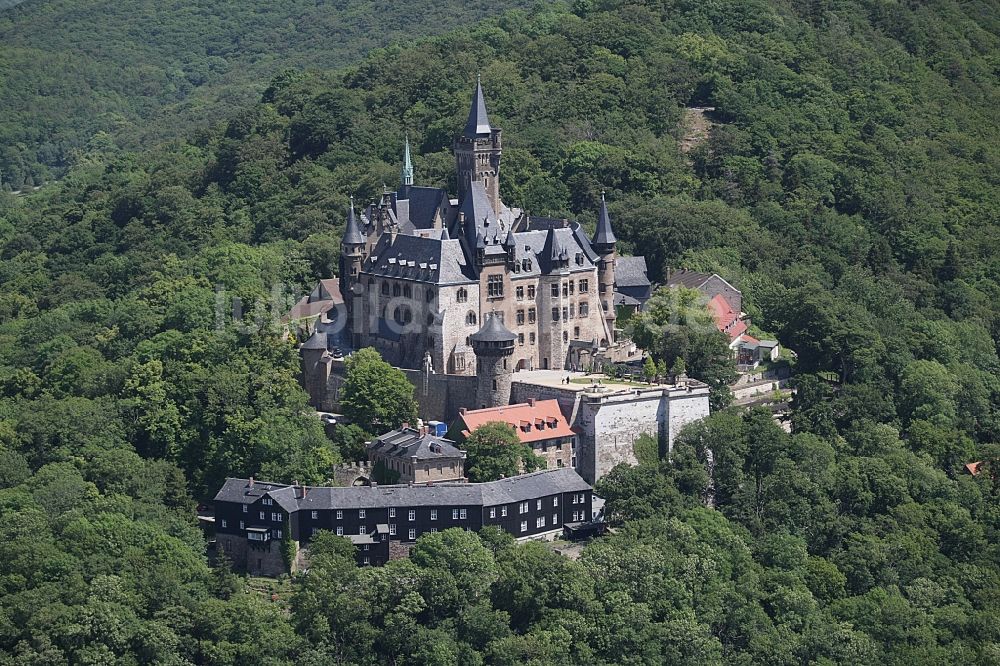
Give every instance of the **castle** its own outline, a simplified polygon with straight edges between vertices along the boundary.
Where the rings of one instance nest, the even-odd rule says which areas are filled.
[[[500,198],[501,131],[489,122],[481,84],[477,83],[467,123],[454,142],[459,198],[451,199],[445,189],[414,186],[408,141],[405,147],[400,188],[357,212],[352,202],[342,243],[338,303],[335,285],[319,285],[331,296],[330,309],[320,313],[311,336],[300,347],[303,382],[313,407],[337,413],[345,374],[345,353],[372,346],[413,383],[421,417],[451,423],[463,412],[545,400],[555,401],[575,435],[569,438],[570,464],[591,484],[619,463],[636,463],[634,444],[643,433],[656,437],[665,453],[682,425],[709,414],[708,387],[699,381],[679,377],[674,384],[640,385],[587,378],[581,370],[598,370],[606,363],[641,362],[642,352],[616,330],[616,298],[627,307],[641,307],[650,289],[643,257],[618,258],[614,231],[603,194],[595,234],[589,238],[578,223],[563,219],[539,218],[505,205]],[[312,312],[309,298],[295,307],[304,314]]]
[[[344,299],[346,321],[340,322],[342,342],[349,348],[374,347],[392,364],[406,368],[428,367],[437,374],[475,375],[473,335],[493,317],[513,335],[513,346],[505,361],[514,369],[584,369],[616,342],[614,297],[616,258],[616,240],[603,196],[596,233],[589,239],[579,224],[568,220],[536,217],[506,205],[499,196],[499,182],[502,152],[502,131],[490,124],[481,84],[477,83],[467,122],[454,144],[459,198],[451,200],[444,189],[414,185],[408,140],[405,148],[399,188],[356,213],[352,202],[342,243],[340,289]]]

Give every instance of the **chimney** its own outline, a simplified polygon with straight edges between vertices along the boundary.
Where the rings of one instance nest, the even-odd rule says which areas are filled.
[[[534,407],[536,403],[536,399],[534,398],[528,398],[527,402],[530,407]]]
[[[402,429],[409,429],[410,427],[410,426],[409,422],[403,422],[402,425]]]
[[[467,408],[463,407],[459,409],[459,414],[463,416],[467,413]]]
[[[247,487],[251,489],[254,487],[254,479],[251,475],[248,480],[248,484]]]

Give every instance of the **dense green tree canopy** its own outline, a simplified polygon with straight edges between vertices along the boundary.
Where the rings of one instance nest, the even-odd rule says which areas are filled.
[[[366,432],[380,434],[398,428],[405,422],[416,426],[417,410],[413,386],[402,372],[386,363],[374,348],[365,348],[353,354],[347,359],[345,379],[341,392],[341,408],[352,423]]]
[[[435,38],[379,50],[348,70],[304,72],[286,50],[301,44],[315,58],[325,58],[269,7],[265,46],[218,17],[261,15],[260,3],[191,11],[205,40],[174,30],[156,12],[128,14],[141,38],[118,40],[111,14],[131,9],[37,0],[15,10],[31,27],[2,15],[0,178],[12,184],[46,177],[40,163],[66,169],[63,179],[31,194],[0,199],[0,663],[613,664],[989,664],[998,661],[1000,408],[997,112],[998,14],[989,2],[625,2],[594,0],[520,10]],[[345,540],[321,534],[312,547],[310,568],[273,598],[221,566],[209,567],[193,512],[229,474],[320,483],[344,452],[355,453],[359,432],[328,441],[296,383],[297,357],[274,317],[335,266],[349,194],[368,201],[396,178],[403,133],[411,134],[418,182],[455,187],[450,142],[463,121],[476,71],[481,73],[493,122],[504,128],[503,196],[535,214],[578,217],[590,229],[605,189],[621,252],[644,254],[655,282],[674,266],[715,271],[741,288],[749,317],[799,354],[790,434],[763,412],[722,411],[682,432],[668,458],[613,470],[598,486],[617,532],[585,546],[578,560],[496,533],[428,535],[409,560],[357,570]],[[226,121],[136,154],[118,150],[137,136],[133,118],[165,117],[142,128],[145,137],[172,133],[203,113]],[[662,338],[649,340],[661,376],[681,357],[691,376],[707,375],[714,348],[669,348]],[[237,39],[269,76],[258,103],[246,105]],[[314,2],[299,22],[333,39],[327,23],[352,10]],[[180,44],[161,69],[129,51],[142,40]],[[707,139],[692,141],[690,106],[710,107]],[[405,413],[359,415],[387,426],[413,414],[404,400]],[[437,12],[387,10],[445,25]],[[229,95],[207,109],[197,92]],[[122,125],[121,135],[93,135],[96,126]],[[387,16],[367,37],[382,46]],[[87,74],[97,53],[106,53],[97,76]],[[192,45],[206,41],[221,48],[207,56]],[[975,477],[963,471],[972,460],[984,460]]]
[[[531,472],[544,466],[544,460],[535,455],[529,445],[522,444],[515,430],[507,422],[496,421],[486,423],[478,427],[460,444],[467,454],[465,466],[466,472],[471,482],[484,482],[514,476],[521,472]]]

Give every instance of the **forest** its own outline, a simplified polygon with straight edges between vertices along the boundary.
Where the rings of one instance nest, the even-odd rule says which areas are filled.
[[[292,61],[263,84],[259,99],[167,142],[132,152],[106,141],[77,154],[60,179],[27,196],[0,196],[0,664],[330,664],[1000,664],[1000,315],[1000,186],[1000,14],[990,2],[843,0],[789,4],[774,0],[580,0],[517,9],[426,40],[380,48],[347,69],[305,68]],[[668,459],[617,468],[597,486],[616,532],[588,544],[577,560],[494,533],[443,532],[422,537],[410,559],[358,570],[341,539],[319,538],[308,569],[272,598],[220,563],[210,567],[193,512],[229,476],[321,483],[346,446],[326,438],[296,381],[297,352],[266,315],[275,301],[289,305],[316,280],[334,274],[349,196],[363,203],[397,180],[404,134],[413,142],[417,183],[455,186],[450,141],[461,128],[477,72],[481,74],[492,121],[504,130],[502,197],[536,214],[573,216],[591,228],[604,189],[621,250],[645,254],[655,281],[671,266],[714,271],[740,287],[753,324],[798,353],[791,434],[762,412],[725,409],[683,431]],[[709,140],[683,153],[685,107],[713,107]],[[19,129],[40,136],[51,126],[40,117]],[[972,461],[984,461],[975,477],[963,470]],[[248,316],[231,316],[234,297]]]
[[[424,38],[497,13],[493,2],[456,0],[391,2],[328,0],[284,0],[269,2],[221,2],[209,0],[0,0],[0,188],[18,190],[61,177],[69,166],[95,151],[137,149],[171,138],[184,137],[197,128],[224,121],[229,115],[256,101],[272,76],[287,68],[329,70],[355,62],[373,49]],[[504,0],[503,7],[510,8],[527,4],[521,0]]]

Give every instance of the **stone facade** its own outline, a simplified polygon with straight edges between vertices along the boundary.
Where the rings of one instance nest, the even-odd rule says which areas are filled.
[[[489,124],[481,86],[477,86],[467,125],[454,144],[459,199],[451,200],[443,189],[412,186],[413,173],[406,150],[399,191],[389,192],[357,214],[352,206],[342,245],[341,284],[346,306],[331,319],[343,347],[373,346],[393,365],[417,370],[427,361],[436,374],[476,375],[470,340],[490,314],[498,316],[517,337],[512,360],[515,369],[570,368],[581,361],[570,353],[571,340],[595,350],[615,343],[613,302],[615,247],[614,234],[594,236],[599,242],[594,246],[577,223],[568,220],[532,217],[500,200],[501,131]],[[601,219],[611,230],[606,208],[602,202]]]

